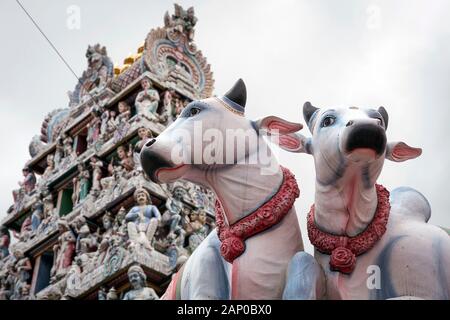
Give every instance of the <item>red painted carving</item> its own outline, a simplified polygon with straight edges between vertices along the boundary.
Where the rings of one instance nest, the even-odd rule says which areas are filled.
[[[295,202],[295,199],[299,197],[300,193],[295,177],[288,169],[281,167],[283,174],[283,181],[277,193],[267,202],[255,211],[230,226],[225,223],[225,213],[219,200],[216,200],[215,211],[216,209],[216,221],[219,239],[221,240],[221,253],[225,260],[231,263],[245,251],[245,240],[256,234],[265,230],[279,223],[290,210]]]
[[[338,271],[345,274],[349,274],[354,270],[356,263],[356,256],[357,256],[371,249],[382,236],[385,233],[390,211],[389,195],[389,191],[381,185],[376,185],[377,197],[378,199],[377,210],[372,221],[366,229],[361,233],[353,237],[333,235],[318,229],[315,223],[314,215],[315,205],[312,206],[307,218],[307,222],[308,236],[311,242],[317,250],[325,254],[331,254],[330,261],[330,269],[334,271]]]

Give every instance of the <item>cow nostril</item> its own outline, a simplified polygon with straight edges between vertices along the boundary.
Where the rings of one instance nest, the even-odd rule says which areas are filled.
[[[145,145],[146,147],[150,147],[153,143],[154,144],[155,141],[156,143],[156,139],[152,138],[154,139],[150,139]]]
[[[346,125],[346,127],[348,127],[352,125],[353,125],[354,122],[353,121],[349,121]]]

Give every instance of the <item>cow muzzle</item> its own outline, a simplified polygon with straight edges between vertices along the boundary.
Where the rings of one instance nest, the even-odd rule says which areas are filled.
[[[355,162],[369,162],[377,159],[385,153],[386,145],[387,141],[384,127],[383,127],[381,122],[377,119],[371,119],[367,120],[352,120],[348,122],[341,137],[340,146],[346,157]]]
[[[165,183],[170,182],[179,178],[184,174],[186,165],[182,164],[177,164],[172,161],[170,155],[170,147],[166,145],[162,146],[158,145],[157,139],[149,139],[141,150],[140,157],[141,163],[143,170],[152,181],[158,183]]]

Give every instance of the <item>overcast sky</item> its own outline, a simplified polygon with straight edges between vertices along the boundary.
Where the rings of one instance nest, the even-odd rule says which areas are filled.
[[[406,163],[386,162],[379,181],[391,190],[397,186],[406,185],[418,189],[428,198],[432,206],[432,223],[450,227],[449,171],[448,166],[449,153],[450,53],[450,1],[426,1],[298,0],[272,1],[226,0],[218,1],[205,0],[200,1],[177,1],[185,7],[194,5],[198,21],[195,38],[198,46],[208,59],[214,73],[216,94],[224,94],[239,76],[245,80],[248,90],[247,116],[254,119],[272,114],[304,123],[300,107],[308,100],[318,107],[338,105],[385,106],[390,116],[388,140],[402,140],[413,146],[422,147],[424,152],[420,158]],[[17,188],[17,181],[21,179],[21,168],[29,158],[28,145],[32,136],[39,133],[41,124],[46,114],[56,108],[66,107],[68,102],[66,92],[75,88],[76,80],[28,19],[14,0],[1,0],[0,5],[1,72],[0,85],[0,134],[2,155],[0,159],[0,217],[4,216],[12,201],[11,190]],[[150,29],[163,25],[163,17],[166,10],[173,11],[173,2],[158,0],[99,1],[80,1],[20,0],[79,76],[86,67],[85,52],[88,45],[99,42],[107,47],[111,60],[120,63],[142,43]],[[313,158],[306,155],[282,153],[280,161],[297,175],[302,194],[296,204],[305,241],[306,237],[305,217],[313,200],[314,187]],[[73,5],[80,9],[80,29],[70,29],[67,25],[69,15],[66,11]]]

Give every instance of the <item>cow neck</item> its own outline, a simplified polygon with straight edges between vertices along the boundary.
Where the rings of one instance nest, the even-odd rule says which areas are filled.
[[[315,222],[320,229],[327,232],[338,235],[355,236],[367,228],[367,227],[373,219],[377,208],[377,193],[375,183],[369,183],[363,179],[359,170],[347,171],[346,177],[342,179],[336,184],[324,185],[316,181],[315,202]]]
[[[265,174],[261,166],[257,164],[253,165],[235,165],[224,168],[207,171],[205,179],[213,190],[220,201],[223,207],[226,216],[225,219],[228,224],[232,224],[246,216],[260,207],[276,193],[280,186],[283,180],[283,174],[279,166],[275,173]]]
[[[315,205],[312,206],[307,218],[307,222],[308,236],[315,249],[325,254],[330,254],[330,269],[334,271],[338,271],[342,273],[349,274],[353,271],[356,265],[356,256],[360,255],[373,248],[386,231],[389,216],[390,212],[389,191],[381,185],[376,185],[377,201],[377,206],[375,214],[372,220],[365,230],[353,237],[342,235],[337,235],[326,232],[320,229],[317,224],[315,217]]]
[[[221,241],[220,251],[225,260],[231,263],[245,251],[245,240],[277,224],[289,213],[300,193],[297,183],[294,176],[288,169],[281,167],[283,175],[282,182],[275,194],[263,204],[252,212],[240,220],[232,224],[226,223],[225,218],[226,213],[220,201],[217,198],[215,207],[218,236]]]

